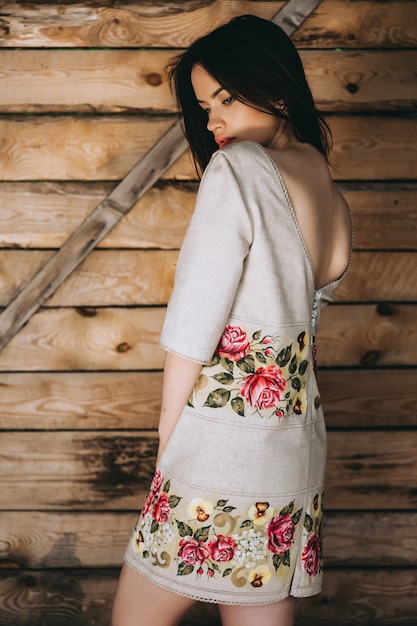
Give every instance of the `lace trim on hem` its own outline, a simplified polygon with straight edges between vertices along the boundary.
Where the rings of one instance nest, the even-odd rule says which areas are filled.
[[[162,343],[160,343],[160,347],[165,351],[170,353],[176,356],[184,359],[191,362],[201,365],[206,365],[211,361],[209,360],[201,360],[192,358],[168,347]]]
[[[279,594],[273,599],[261,602],[247,602],[243,603],[238,601],[234,602],[233,601],[208,599],[197,594],[188,593],[185,591],[174,590],[171,586],[151,577],[146,570],[139,569],[136,564],[131,561],[128,556],[125,556],[124,561],[129,567],[146,578],[152,583],[171,592],[181,596],[189,598],[198,602],[221,605],[250,606],[257,606],[271,604],[281,601],[289,596],[300,597],[306,597],[317,594],[321,591],[321,587],[315,592],[312,588],[309,593],[307,589],[304,595],[299,593],[298,590],[286,590]]]

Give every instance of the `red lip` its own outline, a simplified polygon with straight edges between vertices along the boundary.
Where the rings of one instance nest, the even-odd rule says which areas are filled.
[[[215,138],[216,143],[218,144],[219,148],[223,148],[232,143],[236,139],[232,137],[225,137],[219,136]]]

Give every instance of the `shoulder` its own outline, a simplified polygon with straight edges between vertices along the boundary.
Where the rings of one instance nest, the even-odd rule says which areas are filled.
[[[229,145],[225,148],[216,151],[212,156],[205,172],[218,168],[228,169],[238,174],[247,174],[248,170],[261,164],[265,164],[265,159],[269,160],[266,153],[260,144],[252,141],[244,141]]]

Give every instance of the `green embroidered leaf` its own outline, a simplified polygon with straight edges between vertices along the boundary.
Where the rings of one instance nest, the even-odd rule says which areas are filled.
[[[288,398],[290,396],[291,392],[287,392],[285,395],[285,398]]]
[[[181,521],[175,520],[177,524],[178,530],[180,537],[192,536],[193,534],[192,528],[188,525]]]
[[[211,569],[215,570],[219,572],[220,572],[220,570],[217,564],[216,563],[212,563]]]
[[[230,391],[222,388],[218,388],[209,394],[204,404],[206,406],[213,408],[220,408],[224,407],[227,403],[230,397]]]
[[[179,503],[182,498],[175,495],[171,495],[168,499],[168,502],[171,509],[175,508]]]
[[[231,373],[233,373],[234,367],[234,362],[224,357],[220,357],[220,362],[223,368]]]
[[[239,415],[243,417],[244,417],[244,404],[243,400],[239,395],[231,400],[231,405],[233,410]]]
[[[229,568],[225,570],[224,571],[222,576],[225,577],[229,575],[230,575],[233,570],[232,568]]]
[[[216,508],[219,507],[223,507],[227,504],[228,500],[218,500],[217,505],[216,503]]]
[[[291,360],[289,366],[289,370],[290,374],[294,374],[297,368],[297,359],[296,355],[294,355]]]
[[[276,361],[276,362],[278,366],[283,367],[287,364],[291,357],[292,348],[292,344],[291,344],[285,348],[282,349],[277,356]]]
[[[275,554],[272,559],[273,564],[275,568],[275,570],[277,570],[281,563],[281,556],[276,554]]]
[[[304,527],[309,533],[313,528],[313,521],[312,517],[308,514],[305,515],[304,523]]]
[[[301,508],[291,516],[291,520],[294,525],[297,525],[301,517],[302,511],[303,509]]]
[[[213,367],[217,365],[220,362],[221,358],[219,354],[214,354],[211,360],[207,365],[206,367]]]
[[[288,550],[284,552],[284,553],[282,556],[282,564],[286,566],[290,566],[290,551]]]
[[[259,330],[255,332],[254,332],[252,336],[252,339],[257,340],[259,339],[261,335],[261,331]]]
[[[194,533],[194,538],[198,541],[207,541],[209,535],[209,531],[211,527],[212,526],[207,526],[196,530]]]
[[[162,488],[162,491],[168,493],[170,488],[170,479],[168,479],[164,484]]]
[[[254,373],[255,369],[255,361],[253,355],[249,355],[241,359],[236,362],[237,366],[244,372],[249,374]]]
[[[294,507],[294,500],[293,500],[280,511],[280,515],[291,515],[293,511]]]
[[[194,570],[194,567],[185,563],[186,562],[182,562],[178,565],[177,574],[177,575],[182,576],[191,574]]]
[[[300,391],[301,387],[301,383],[299,378],[298,377],[294,377],[296,378],[293,378],[291,382],[292,382],[292,386],[296,391]]]
[[[242,528],[251,527],[252,525],[252,521],[250,520],[244,520],[241,525],[240,528]]]
[[[226,372],[222,372],[215,375],[211,377],[216,380],[218,382],[225,385],[229,385],[234,382],[234,378],[232,374]]]
[[[153,533],[155,533],[159,528],[159,524],[154,520],[153,519],[151,526],[150,532]]]
[[[308,366],[308,361],[306,360],[304,360],[300,363],[299,368],[299,373],[302,377],[304,375],[306,371]]]
[[[227,506],[223,508],[223,511],[227,513],[229,513],[237,508],[233,506]]]
[[[142,553],[142,557],[144,558],[148,558],[150,554],[149,551],[143,551]]]
[[[264,353],[259,351],[255,353],[256,357],[258,361],[264,364],[266,363],[266,358]]]

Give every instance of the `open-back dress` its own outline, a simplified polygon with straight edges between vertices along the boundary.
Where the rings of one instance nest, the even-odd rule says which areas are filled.
[[[195,210],[182,247],[161,338],[161,346],[168,351],[203,365],[202,371],[181,414],[161,458],[125,556],[126,563],[162,587],[197,600],[226,604],[255,605],[279,601],[289,595],[304,597],[320,592],[322,577],[322,515],[326,446],[325,425],[315,373],[315,333],[321,308],[330,300],[341,278],[317,291],[310,259],[279,171],[267,151],[255,142],[241,142],[214,153],[201,181]]]

